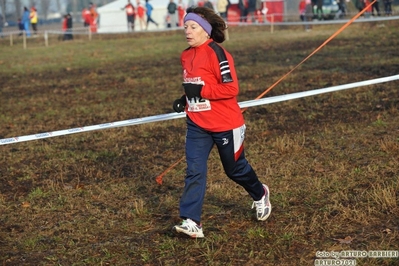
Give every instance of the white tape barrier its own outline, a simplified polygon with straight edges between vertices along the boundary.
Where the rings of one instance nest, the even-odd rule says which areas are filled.
[[[289,16],[282,14],[274,14],[274,16],[282,16],[289,20],[287,21],[277,22],[275,21],[272,23],[268,20],[261,23],[253,23],[233,22],[229,22],[228,25],[249,26],[263,26],[272,24],[277,26],[302,26],[307,24],[312,25],[341,24],[347,23],[350,19],[343,19],[325,20],[321,21],[317,20],[313,20],[308,22],[296,21],[297,15],[291,17],[296,17],[291,19],[290,20]],[[361,17],[352,22],[354,23],[375,22],[379,22],[395,20],[399,20],[399,16],[385,16],[376,17],[370,16],[369,18]],[[76,27],[72,29],[72,35],[85,35],[89,34],[89,27]],[[62,35],[66,33],[61,30],[48,30],[46,31],[38,29],[38,34],[49,34]],[[92,33],[90,34],[104,34],[127,33],[133,33],[140,32],[140,30],[136,30],[135,32],[131,32],[126,30],[122,30],[119,32],[109,32],[108,33],[106,29],[104,32],[100,32]],[[101,30],[109,28],[126,27],[126,24],[115,24],[110,26],[99,26],[98,30],[102,29]],[[3,31],[0,36],[18,35],[23,31]],[[182,29],[182,27],[178,28],[163,28],[163,30],[171,30]],[[352,14],[347,14],[347,17],[352,16]],[[267,18],[270,19],[271,15],[267,15]]]
[[[136,125],[182,118],[187,115],[184,113],[171,113],[145,117],[107,123],[96,125],[74,128],[69,129],[23,136],[0,139],[0,145],[4,145],[28,141],[60,136],[78,133],[119,127]],[[369,80],[326,88],[289,94],[259,99],[257,100],[252,100],[241,102],[239,104],[241,108],[245,108],[268,104],[302,98],[327,93],[354,88],[376,84],[397,80],[399,80],[399,75],[395,75],[387,77]]]
[[[230,25],[249,26],[259,26],[272,25],[270,24],[277,26],[292,26],[297,25],[295,26],[304,25],[314,25],[312,26],[322,25],[339,24],[343,24],[347,23],[350,19],[342,19],[326,20],[320,21],[316,19],[311,21],[306,22],[298,21],[294,21],[270,22],[270,16],[268,16],[268,20],[262,23],[255,23],[253,24],[249,23],[235,22],[231,22],[227,23]],[[358,23],[377,22],[381,22],[395,20],[399,20],[399,16],[375,17],[370,16],[369,18],[363,17],[361,17],[351,23]],[[283,16],[285,15],[280,14]]]

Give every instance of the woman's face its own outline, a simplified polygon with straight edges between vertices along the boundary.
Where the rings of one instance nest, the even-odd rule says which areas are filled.
[[[208,33],[196,22],[191,20],[189,20],[185,22],[184,27],[185,34],[187,43],[192,47],[196,47],[199,46],[205,42],[209,39]]]

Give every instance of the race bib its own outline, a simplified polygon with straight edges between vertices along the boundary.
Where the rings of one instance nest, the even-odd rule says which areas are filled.
[[[195,97],[196,98],[192,98],[191,101],[187,99],[188,105],[188,111],[191,112],[198,112],[207,111],[211,110],[211,104],[209,100],[201,98]]]

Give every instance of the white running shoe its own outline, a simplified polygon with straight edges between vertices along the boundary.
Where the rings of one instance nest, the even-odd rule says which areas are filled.
[[[174,230],[179,233],[183,233],[191,237],[192,238],[204,238],[203,230],[201,225],[197,225],[193,220],[189,219],[184,219],[186,220],[183,220],[181,225],[177,225],[173,227]]]
[[[254,201],[252,207],[252,208],[256,207],[257,219],[257,220],[261,221],[265,221],[270,215],[271,211],[271,204],[269,198],[270,193],[267,185],[263,184],[263,185],[265,192],[264,196],[258,201]]]

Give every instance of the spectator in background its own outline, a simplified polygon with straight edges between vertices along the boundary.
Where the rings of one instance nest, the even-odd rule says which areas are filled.
[[[313,5],[311,1],[312,0],[305,0],[305,19],[306,17],[305,30],[307,31],[311,31],[312,27],[313,26],[309,23],[312,22],[314,16],[313,9]]]
[[[204,0],[204,7],[210,8],[210,9],[214,10],[213,4],[208,0]]]
[[[220,15],[224,20],[225,21],[227,21],[227,14],[229,5],[229,1],[227,0],[218,0],[217,3],[217,9]]]
[[[323,0],[317,0],[316,9],[316,13],[318,20],[324,20],[323,7]]]
[[[64,15],[62,23],[62,30],[64,33],[63,37],[63,41],[68,40],[67,26],[67,22],[68,18],[67,15],[68,14]]]
[[[355,3],[355,5],[359,12],[362,11],[365,6],[364,5],[364,0],[356,0]]]
[[[37,24],[38,20],[37,11],[35,7],[33,6],[32,5],[30,12],[30,21],[32,28],[34,36],[35,35],[37,35]]]
[[[149,0],[145,0],[146,2],[145,6],[147,18],[146,29],[148,29],[148,26],[150,22],[154,23],[157,27],[160,25],[151,18],[153,8],[152,6],[149,2]]]
[[[365,18],[370,18],[371,14],[372,14],[373,8],[372,6],[371,6],[367,8],[364,14]],[[363,0],[364,4],[363,3],[363,8],[364,8],[370,5],[371,1],[369,0]]]
[[[168,5],[167,8],[167,13],[168,11],[167,17],[168,15],[167,27],[169,28],[173,27],[178,26],[177,20],[177,16],[176,12],[177,10],[177,6],[175,2],[174,4],[174,0],[170,0]]]
[[[69,13],[64,16],[63,25],[64,36],[63,40],[73,40],[73,36],[72,32],[73,24],[72,17],[70,13]]]
[[[319,0],[311,0],[312,8],[314,9],[315,6],[317,6],[317,1]]]
[[[240,22],[247,22],[247,12],[248,4],[248,0],[239,0],[238,4],[240,12]]]
[[[84,23],[84,27],[89,27],[91,23],[91,14],[89,9],[88,8],[84,8],[82,11],[82,18]]]
[[[30,26],[30,13],[27,7],[24,7],[24,11],[22,17],[22,22],[24,26],[24,30],[26,34],[27,37],[29,37],[31,36],[29,28]]]
[[[178,0],[177,10],[178,14],[178,26],[181,27],[183,26],[183,19],[186,12],[185,11],[186,9],[184,5],[182,0]]]
[[[394,1],[390,0],[384,0],[384,5],[385,15],[388,16],[392,15],[392,2]]]
[[[303,22],[306,20],[305,14],[306,8],[306,2],[305,0],[301,0],[299,4],[299,8],[298,6],[300,20]]]
[[[137,7],[136,8],[137,15],[139,20],[140,28],[142,30],[144,29],[146,24],[145,17],[145,9],[140,2],[140,0],[136,0]]]
[[[89,9],[91,16],[90,24],[90,28],[91,32],[95,33],[97,32],[98,14],[96,8],[96,6],[91,2],[89,6]]]
[[[134,31],[135,21],[135,9],[133,5],[131,4],[130,0],[126,1],[129,2],[121,9],[123,10],[127,11],[126,12],[128,27],[128,31]]]
[[[73,21],[72,17],[70,13],[68,13],[67,16],[67,30],[69,35],[69,39],[72,40],[73,38],[73,32],[72,34],[73,28]]]
[[[253,24],[256,20],[255,16],[255,12],[257,9],[256,4],[257,6],[257,1],[255,0],[248,0],[247,15],[248,17],[249,15]]]
[[[24,31],[24,24],[22,23],[22,19],[20,18],[18,18],[18,26],[19,32],[18,36],[22,36]]]
[[[338,4],[339,8],[339,10],[337,14],[338,14],[338,18],[341,18],[346,16],[346,5],[345,1],[347,0],[339,0]]]
[[[376,0],[372,5],[372,9],[371,13],[374,17],[374,10],[375,10],[377,14],[375,15],[379,16],[381,15],[380,13],[379,4],[379,0]]]

